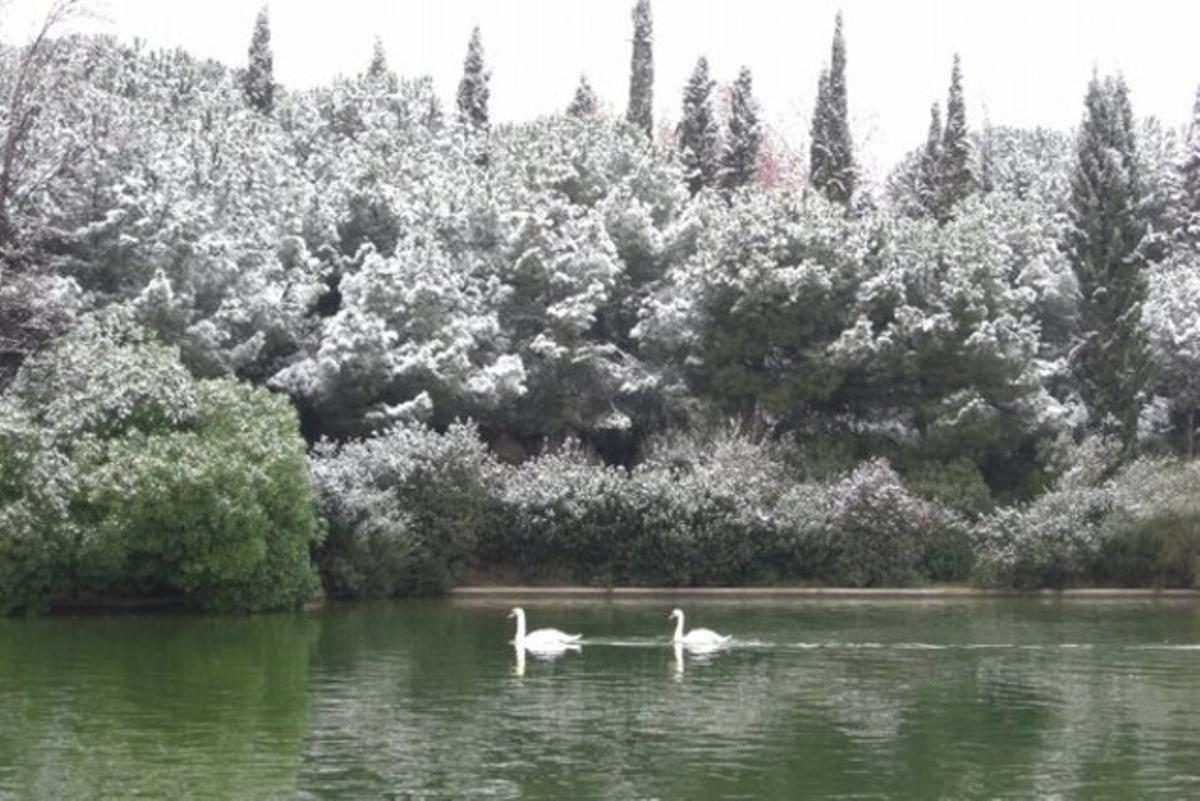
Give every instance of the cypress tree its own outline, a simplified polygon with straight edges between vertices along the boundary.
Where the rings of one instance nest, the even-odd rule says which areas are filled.
[[[852,198],[857,180],[848,115],[847,89],[845,76],[846,60],[842,12],[836,14],[829,69],[822,72],[819,80],[817,104],[813,116],[812,140],[810,148],[810,175],[814,184],[832,201],[848,206]]]
[[[831,182],[830,129],[829,119],[830,107],[829,97],[830,91],[830,78],[828,69],[822,69],[818,83],[818,91],[812,121],[810,135],[810,152],[809,183],[824,195]]]
[[[268,8],[264,5],[257,15],[248,52],[248,67],[244,77],[244,94],[249,105],[263,114],[271,114],[274,107],[275,84],[273,74],[273,56],[270,44],[271,35],[269,25]]]
[[[1119,435],[1127,451],[1133,447],[1139,413],[1139,396],[1148,379],[1147,348],[1141,328],[1141,312],[1146,293],[1145,260],[1140,248],[1146,228],[1140,208],[1141,189],[1132,114],[1124,80],[1109,78],[1102,82],[1094,74],[1086,94],[1084,119],[1076,143],[1077,158],[1071,181],[1071,228],[1068,234],[1069,255],[1080,289],[1081,342],[1073,354],[1073,368],[1089,413],[1089,427]]]
[[[1187,239],[1196,244],[1200,244],[1200,87],[1198,87],[1194,103],[1192,120],[1188,129],[1183,156],[1180,166],[1180,177],[1183,198],[1185,207],[1182,221]]]
[[[466,129],[473,132],[487,131],[489,124],[489,103],[490,93],[489,86],[490,74],[485,68],[480,30],[477,25],[473,30],[464,62],[463,75],[458,86],[457,95],[458,118],[461,125]]]
[[[920,158],[916,190],[917,198],[925,212],[931,217],[939,218],[939,170],[941,162],[941,142],[943,134],[939,103],[933,102],[930,111],[930,121],[926,142]]]
[[[717,130],[711,95],[714,83],[710,77],[707,59],[701,56],[685,87],[683,97],[683,114],[677,130],[679,152],[689,189],[693,195],[703,188],[714,184],[718,169]]]
[[[962,85],[961,64],[957,53],[954,57],[947,103],[946,119],[941,146],[939,170],[939,194],[938,205],[939,219],[944,222],[951,216],[953,207],[972,193],[977,187],[971,164],[971,145],[968,134]]]
[[[370,78],[375,79],[383,79],[388,73],[388,67],[385,53],[381,39],[376,37],[374,43],[372,56],[367,73]]]
[[[572,100],[567,109],[569,115],[577,117],[589,117],[594,115],[597,109],[597,99],[591,86],[585,75],[581,75],[579,84]]]
[[[758,154],[761,143],[762,135],[756,107],[752,92],[752,76],[749,69],[743,65],[733,87],[728,125],[728,134],[724,146],[721,163],[721,186],[728,191],[753,183],[755,178]]]
[[[633,28],[634,26],[632,50],[629,99],[626,117],[628,122],[643,131],[649,137],[653,138],[653,90],[654,70],[652,48],[653,34],[650,4],[649,0],[637,0],[632,12]]]

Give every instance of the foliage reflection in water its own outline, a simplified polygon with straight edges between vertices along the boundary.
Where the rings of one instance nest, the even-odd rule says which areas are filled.
[[[0,799],[152,796],[290,798],[427,797],[550,798],[677,798],[1194,797],[1200,790],[1200,610],[1193,603],[1003,601],[969,602],[691,603],[717,630],[737,633],[731,647],[705,655],[672,646],[661,602],[532,604],[545,624],[589,633],[581,650],[549,656],[514,649],[504,603],[430,602],[335,605],[315,616],[66,618],[0,621]]]

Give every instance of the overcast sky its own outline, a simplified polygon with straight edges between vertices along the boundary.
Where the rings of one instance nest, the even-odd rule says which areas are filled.
[[[996,124],[1070,129],[1080,120],[1083,94],[1092,69],[1123,72],[1130,85],[1135,112],[1178,125],[1187,122],[1200,73],[1200,0],[1009,0],[989,3],[958,0],[653,0],[656,119],[677,118],[681,87],[699,55],[706,55],[718,81],[731,82],[741,64],[751,67],[766,121],[791,134],[806,130],[821,65],[827,61],[835,10],[844,9],[851,117],[868,167],[887,166],[924,139],[930,102],[944,100],[953,52],[962,53],[969,124],[977,127],[985,113]],[[375,36],[382,38],[391,66],[404,75],[432,74],[442,99],[451,104],[472,25],[481,26],[487,63],[492,71],[492,113],[495,120],[526,119],[559,109],[567,104],[582,71],[605,103],[622,112],[627,94],[632,0],[276,0],[269,5],[277,79],[291,87],[309,86],[365,68]],[[95,4],[108,22],[88,23],[128,39],[138,35],[152,45],[177,46],[236,65],[243,64],[258,0],[98,0]],[[11,0],[0,16],[0,37],[11,42],[23,38],[48,0]]]

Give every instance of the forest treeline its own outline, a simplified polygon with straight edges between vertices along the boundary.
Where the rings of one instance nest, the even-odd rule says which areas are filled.
[[[1136,118],[1123,80],[1096,75],[1081,91],[1081,124],[1074,133],[970,125],[964,97],[970,80],[955,57],[944,105],[932,105],[928,135],[880,182],[859,169],[848,110],[847,43],[839,14],[813,112],[805,165],[761,120],[750,72],[699,61],[681,96],[679,121],[656,120],[651,4],[634,5],[628,105],[611,113],[583,78],[561,113],[519,124],[493,124],[483,36],[473,31],[456,97],[444,107],[428,79],[394,75],[379,43],[359,74],[300,92],[275,82],[267,10],[258,15],[245,67],[236,68],[108,38],[57,34],[80,0],[60,0],[37,38],[2,52],[0,89],[0,608],[38,610],[59,599],[170,596],[207,609],[292,608],[321,588],[336,596],[420,594],[472,579],[690,585],[810,581],[865,586],[952,580],[1025,587],[1086,584],[1194,586],[1200,576],[1200,469],[1193,460],[1200,375],[1200,105],[1186,131]]]

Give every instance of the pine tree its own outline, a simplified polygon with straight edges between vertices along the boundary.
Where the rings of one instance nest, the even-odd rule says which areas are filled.
[[[946,119],[941,146],[939,170],[939,182],[938,217],[943,222],[950,218],[954,206],[973,192],[977,186],[971,163],[971,146],[967,128],[960,59],[957,53],[954,57],[947,103]]]
[[[941,162],[941,143],[943,132],[939,105],[935,101],[930,108],[930,121],[926,143],[920,158],[916,190],[917,198],[927,214],[935,218],[939,218],[939,170]]]
[[[734,84],[730,101],[730,114],[728,122],[728,135],[724,144],[721,165],[721,187],[730,190],[751,184],[755,179],[758,155],[762,136],[756,105],[752,92],[752,76],[750,70],[743,66]]]
[[[595,115],[597,108],[597,99],[591,86],[585,75],[581,75],[579,84],[572,100],[567,109],[569,115],[577,117],[589,117]]]
[[[386,56],[381,39],[376,37],[373,48],[372,58],[369,65],[367,73],[370,78],[375,79],[383,79],[388,73],[388,68]]]
[[[652,49],[653,36],[651,12],[649,0],[638,0],[632,11],[632,17],[634,30],[631,63],[629,99],[626,117],[629,123],[643,131],[649,137],[653,137],[653,91],[654,69]]]
[[[1144,258],[1140,247],[1146,227],[1140,209],[1141,190],[1132,113],[1124,80],[1108,78],[1102,82],[1094,74],[1086,95],[1084,119],[1076,142],[1077,158],[1071,182],[1072,227],[1068,235],[1069,253],[1080,291],[1081,342],[1073,354],[1073,368],[1089,413],[1089,427],[1117,434],[1128,449],[1133,447],[1139,413],[1139,396],[1148,379],[1146,338],[1141,326],[1142,306],[1147,293]]]
[[[464,62],[463,74],[458,87],[457,96],[458,120],[465,129],[474,132],[486,131],[489,126],[489,86],[490,74],[485,68],[480,30],[477,25],[473,30]]]
[[[682,118],[677,130],[679,152],[689,189],[693,195],[705,187],[714,185],[718,170],[718,153],[717,128],[711,97],[714,81],[710,78],[707,59],[701,56],[684,89]]]
[[[244,80],[244,94],[249,105],[264,114],[271,114],[274,107],[275,84],[273,74],[273,55],[271,49],[268,10],[267,6],[263,6],[257,16],[248,53],[249,61]]]

